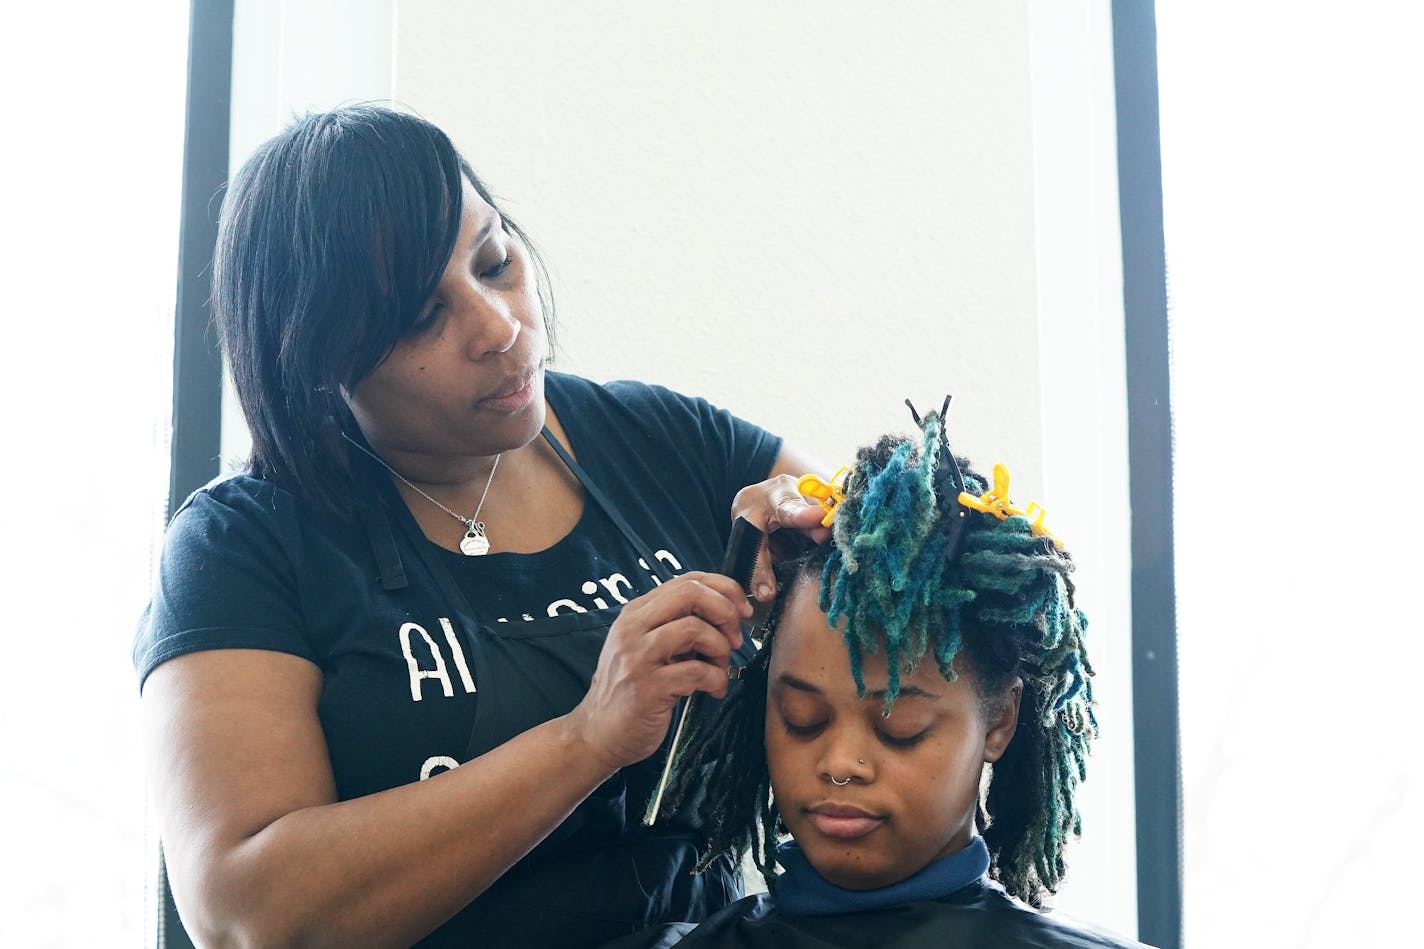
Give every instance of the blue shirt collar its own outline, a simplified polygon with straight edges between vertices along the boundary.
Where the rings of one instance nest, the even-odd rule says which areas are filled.
[[[778,861],[784,868],[775,885],[776,907],[786,916],[818,916],[863,912],[917,900],[942,898],[980,879],[988,870],[990,863],[988,851],[983,839],[976,835],[964,849],[935,861],[906,879],[882,888],[865,891],[843,889],[825,880],[811,865],[794,841],[787,841],[778,848]]]

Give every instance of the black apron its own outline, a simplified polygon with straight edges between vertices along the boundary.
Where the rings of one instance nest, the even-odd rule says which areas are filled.
[[[532,851],[446,925],[417,945],[424,947],[592,947],[623,934],[664,922],[702,919],[741,897],[741,874],[725,860],[699,875],[691,873],[705,840],[694,815],[695,799],[651,828],[642,827],[642,817],[669,750],[670,734],[652,757],[621,770],[598,788]],[[604,641],[619,608],[514,623],[480,623],[464,594],[388,480],[383,478],[387,512],[446,600],[480,685],[474,720],[463,761],[471,760],[537,725],[571,711],[587,693]],[[673,576],[595,483],[545,428],[542,434],[583,486],[587,502],[597,503],[662,582]],[[384,585],[390,590],[408,584],[387,518],[367,518],[367,530]],[[752,652],[748,636],[735,662],[743,665]],[[711,709],[712,702],[701,702],[701,714]]]

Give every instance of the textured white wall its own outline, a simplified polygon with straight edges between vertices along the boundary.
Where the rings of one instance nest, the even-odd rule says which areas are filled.
[[[1130,934],[1136,932],[1134,774],[1130,634],[1131,606],[1124,336],[1110,5],[1107,1],[1028,0],[1034,123],[1035,225],[1038,301],[1044,500],[1052,525],[1069,542],[1076,565],[1079,602],[1090,615],[1089,645],[1097,675],[1095,686],[1102,728],[1079,799],[1086,828],[1082,845],[1070,851],[1071,872],[1057,902],[1075,913]]]
[[[907,428],[906,396],[925,409],[954,392],[953,443],[985,467],[1000,459],[1011,465],[1017,501],[1039,500],[1078,560],[1080,601],[1090,613],[1103,730],[1083,799],[1088,837],[1069,854],[1074,868],[1059,905],[1124,932],[1135,932],[1126,434],[1109,0],[1056,0],[768,4],[744,0],[695,5],[636,0],[604,5],[555,0],[503,5],[446,0],[239,0],[234,70],[233,166],[296,111],[391,96],[445,128],[515,218],[530,231],[551,265],[559,307],[559,367],[598,379],[637,377],[705,396],[795,440],[833,468],[876,433]],[[247,450],[240,414],[225,408],[224,455],[236,459]]]
[[[980,457],[1004,457],[1036,491],[1041,471],[1029,57],[1023,4],[898,3],[893,17],[882,4],[769,4],[753,0],[691,5],[642,0],[597,5],[570,0],[470,6],[455,0],[399,3],[395,95],[447,130],[514,216],[529,230],[551,264],[559,304],[560,366],[598,379],[636,377],[701,394],[790,437],[834,468],[871,435],[909,424],[902,400],[909,396],[923,409],[956,392],[955,445]]]

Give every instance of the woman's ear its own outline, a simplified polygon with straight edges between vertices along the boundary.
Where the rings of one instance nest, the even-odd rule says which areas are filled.
[[[1023,692],[1023,680],[1016,676],[994,701],[991,707],[992,713],[986,720],[986,733],[984,745],[984,760],[987,764],[996,762],[1001,758],[1015,734],[1020,704]]]

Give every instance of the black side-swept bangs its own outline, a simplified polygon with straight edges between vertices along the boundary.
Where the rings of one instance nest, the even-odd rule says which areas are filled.
[[[232,179],[223,202],[214,264],[212,308],[240,402],[252,435],[251,474],[277,482],[328,511],[349,511],[353,492],[342,431],[360,436],[343,396],[381,363],[416,320],[437,286],[456,244],[462,213],[462,175],[494,206],[487,190],[441,130],[421,118],[384,107],[360,105],[302,117],[257,150]],[[529,247],[541,279],[541,300],[548,281],[536,253],[508,218],[505,226]]]

